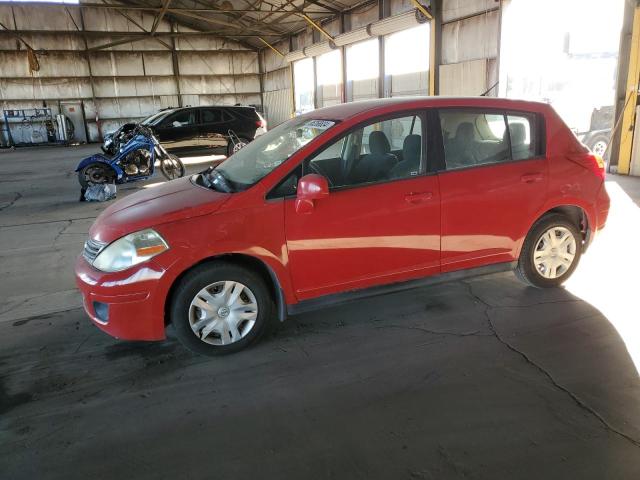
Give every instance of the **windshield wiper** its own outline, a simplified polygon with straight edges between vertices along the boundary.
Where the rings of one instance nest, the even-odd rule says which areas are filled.
[[[231,193],[234,191],[225,175],[221,172],[211,167],[209,169],[201,174],[202,175],[203,183],[209,188],[219,191],[227,193]]]

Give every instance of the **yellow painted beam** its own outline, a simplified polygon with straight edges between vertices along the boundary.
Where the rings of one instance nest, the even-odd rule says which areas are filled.
[[[284,54],[274,46],[261,37],[258,37],[259,40],[277,54],[282,57],[284,57]]]
[[[293,63],[292,61],[289,65],[290,75],[290,87],[291,97],[290,95],[291,102],[291,106],[290,117],[293,118],[295,117],[295,112],[296,108],[295,101],[294,75],[294,68]]]
[[[421,13],[429,20],[433,20],[433,16],[425,6],[421,4],[418,0],[411,0],[412,2]]]
[[[435,97],[436,93],[436,29],[435,23],[432,19],[430,22],[430,43],[429,56],[430,54],[429,63],[429,95]]]
[[[317,23],[307,15],[305,14],[298,14],[298,15],[306,20],[311,26],[317,30],[330,41],[334,40],[332,36]]]
[[[621,130],[620,145],[618,163],[618,173],[628,175],[630,171],[630,167],[633,142],[633,133],[635,121],[640,120],[635,118],[635,114],[638,96],[638,91],[640,84],[640,7],[636,7],[634,15],[627,81],[625,100],[621,126]]]

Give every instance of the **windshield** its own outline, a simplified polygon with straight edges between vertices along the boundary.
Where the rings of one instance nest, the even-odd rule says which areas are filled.
[[[259,181],[312,140],[335,125],[335,121],[302,119],[298,118],[289,121],[260,136],[230,157],[216,168],[216,176],[221,177],[234,191],[245,190]]]
[[[148,117],[140,122],[143,125],[152,125],[156,123],[161,118],[167,115],[171,111],[161,111]]]

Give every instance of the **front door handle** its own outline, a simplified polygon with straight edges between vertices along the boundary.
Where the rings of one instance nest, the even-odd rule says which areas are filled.
[[[416,204],[424,202],[432,199],[432,192],[422,192],[420,193],[412,193],[405,196],[405,201],[412,204]]]
[[[543,174],[539,172],[535,172],[537,173],[523,174],[521,177],[521,181],[524,183],[533,183],[541,181],[543,178]]]

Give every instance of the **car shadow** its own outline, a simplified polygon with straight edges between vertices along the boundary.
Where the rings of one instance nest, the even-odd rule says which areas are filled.
[[[256,345],[235,355],[212,358],[192,355],[172,338],[158,343],[118,342],[95,329],[79,309],[16,325],[0,324],[4,441],[0,446],[7,478],[84,478],[101,474],[111,477],[135,474],[136,478],[186,477],[208,478],[215,463],[217,478],[284,478],[357,478],[636,478],[640,468],[640,380],[622,338],[601,311],[563,289],[541,290],[524,287],[507,273],[385,295],[290,318]]]

